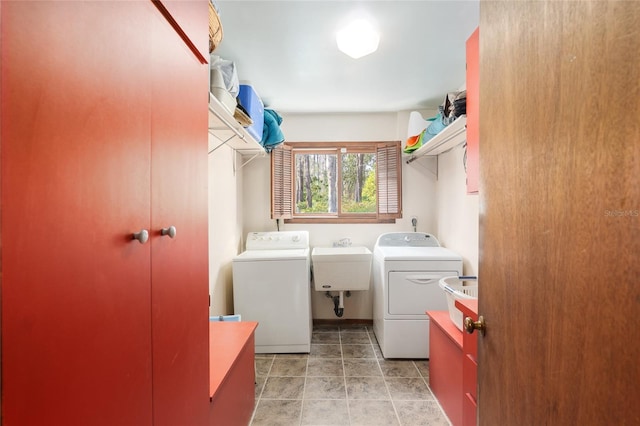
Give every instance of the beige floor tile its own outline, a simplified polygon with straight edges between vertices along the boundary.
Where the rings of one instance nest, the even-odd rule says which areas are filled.
[[[311,351],[309,355],[311,357],[334,358],[342,358],[341,344],[311,344]]]
[[[347,386],[347,394],[349,399],[386,400],[390,399],[389,393],[382,377],[346,377],[345,379]]]
[[[450,423],[435,400],[429,400],[427,401],[394,401],[393,404],[395,405],[400,421],[403,426],[450,426]]]
[[[302,407],[302,400],[260,400],[256,408],[253,419],[251,423],[252,426],[296,426],[300,424],[300,419]]]
[[[364,332],[345,332],[340,334],[340,339],[342,344],[365,344],[370,345],[371,343],[368,333]]]
[[[380,367],[384,376],[387,377],[421,377],[419,371],[415,365],[413,361],[409,360],[380,360]]]
[[[304,399],[346,399],[345,385],[345,381],[343,377],[307,377],[304,392]]]
[[[327,358],[310,358],[308,362],[307,369],[307,377],[320,376],[337,376],[344,377],[344,372],[343,363],[341,359]]]
[[[375,354],[373,348],[371,344],[343,344],[342,346],[343,354],[344,358],[375,358]]]
[[[388,387],[392,400],[422,400],[433,399],[431,392],[422,378],[384,378]]]
[[[350,425],[347,407],[347,402],[344,398],[340,400],[303,400],[302,419],[301,425],[305,426],[346,426]]]
[[[276,358],[273,363],[269,372],[269,376],[281,376],[285,377],[302,376],[306,376],[307,363],[307,359],[301,359],[297,358],[293,359],[280,358]]]
[[[333,331],[331,332],[312,332],[311,342],[312,344],[316,343],[323,344],[340,344],[340,333],[337,331]]]
[[[363,377],[370,376],[379,377],[383,375],[380,369],[378,364],[378,360],[374,359],[347,359],[343,360],[345,376],[356,377]]]
[[[305,380],[305,377],[268,377],[265,384],[261,397],[261,399],[302,399]]]
[[[393,406],[390,401],[377,401],[365,400],[355,401],[349,400],[348,402],[351,425],[354,426],[388,426],[399,425],[399,423]]]

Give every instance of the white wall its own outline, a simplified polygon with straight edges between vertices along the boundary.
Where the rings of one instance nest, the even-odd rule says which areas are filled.
[[[239,159],[231,148],[224,146],[208,155],[209,175],[209,270],[210,276],[209,281],[211,300],[210,315],[224,315],[233,313],[232,284],[232,258],[241,252],[242,224],[242,192],[242,172],[233,172]]]
[[[385,232],[412,231],[411,216],[418,217],[417,230],[436,234],[437,229],[435,161],[424,158],[407,165],[403,163],[403,217],[394,224],[280,224],[280,230],[293,230],[304,229],[310,232],[310,246],[330,246],[337,240],[347,237],[351,239],[353,245],[363,245],[372,250],[378,236]],[[283,114],[282,129],[287,141],[371,141],[406,140],[408,113],[380,113],[376,114],[333,114],[299,115]],[[244,168],[243,200],[244,204],[243,219],[243,236],[252,231],[276,231],[276,222],[270,218],[270,161],[268,157],[256,159]],[[343,319],[372,319],[372,300],[370,291],[352,292],[351,298],[345,298],[345,311]],[[313,291],[312,298],[314,319],[336,319],[331,300],[325,297],[324,293]]]
[[[281,230],[305,229],[310,232],[310,246],[330,246],[335,241],[347,237],[356,245],[364,245],[372,250],[378,235],[385,232],[412,231],[411,216],[418,217],[417,231],[434,234],[443,245],[461,254],[464,259],[464,274],[476,276],[478,261],[478,195],[466,195],[466,176],[462,160],[464,150],[459,147],[435,159],[424,157],[403,166],[403,217],[394,224],[316,224],[280,225]],[[212,297],[211,313],[217,315],[233,313],[231,263],[234,256],[244,250],[244,239],[250,231],[276,231],[276,222],[270,219],[270,156],[260,157],[239,168],[247,158],[235,158],[232,150],[223,147],[209,155],[210,255],[210,282]],[[401,113],[300,115],[283,114],[282,129],[288,141],[366,141],[405,140],[408,112]],[[345,299],[345,319],[372,319],[372,306],[371,291],[352,293],[352,297]],[[323,293],[314,291],[312,299],[314,319],[335,319],[332,302]],[[434,115],[432,111],[422,111],[425,117]]]
[[[437,223],[437,231],[440,243],[463,256],[463,275],[478,275],[478,249],[479,245],[478,235],[479,229],[478,194],[466,194],[466,174],[463,161],[464,153],[464,148],[460,146],[438,157],[438,179],[436,200],[438,208]]]

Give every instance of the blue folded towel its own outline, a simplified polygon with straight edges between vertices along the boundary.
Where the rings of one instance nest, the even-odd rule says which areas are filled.
[[[278,145],[284,142],[284,136],[279,126],[282,121],[282,117],[275,111],[270,109],[264,108],[264,121],[262,139],[261,143],[265,149],[266,152],[268,153]]]

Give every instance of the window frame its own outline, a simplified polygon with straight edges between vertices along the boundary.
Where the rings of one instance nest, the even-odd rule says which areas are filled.
[[[271,218],[276,219],[283,219],[285,223],[395,223],[396,219],[402,218],[402,172],[401,141],[376,141],[374,142],[287,142],[272,151],[271,172]],[[338,154],[342,154],[342,148],[348,153],[376,152],[376,213],[369,214],[353,213],[341,213],[342,188],[339,188],[338,213],[306,214],[295,215],[294,211],[295,207],[295,153],[302,151],[306,153],[325,153],[329,150]],[[338,166],[343,162],[339,157]],[[341,167],[338,167],[340,175],[342,172]]]

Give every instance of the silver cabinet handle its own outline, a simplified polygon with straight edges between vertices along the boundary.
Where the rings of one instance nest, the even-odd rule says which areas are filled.
[[[177,233],[175,226],[169,226],[171,227],[161,229],[161,235],[163,236],[167,235],[171,238],[174,238],[176,235],[176,231]]]
[[[149,232],[145,229],[143,229],[138,232],[132,235],[132,239],[137,240],[142,244],[146,243],[148,241],[149,237]]]

